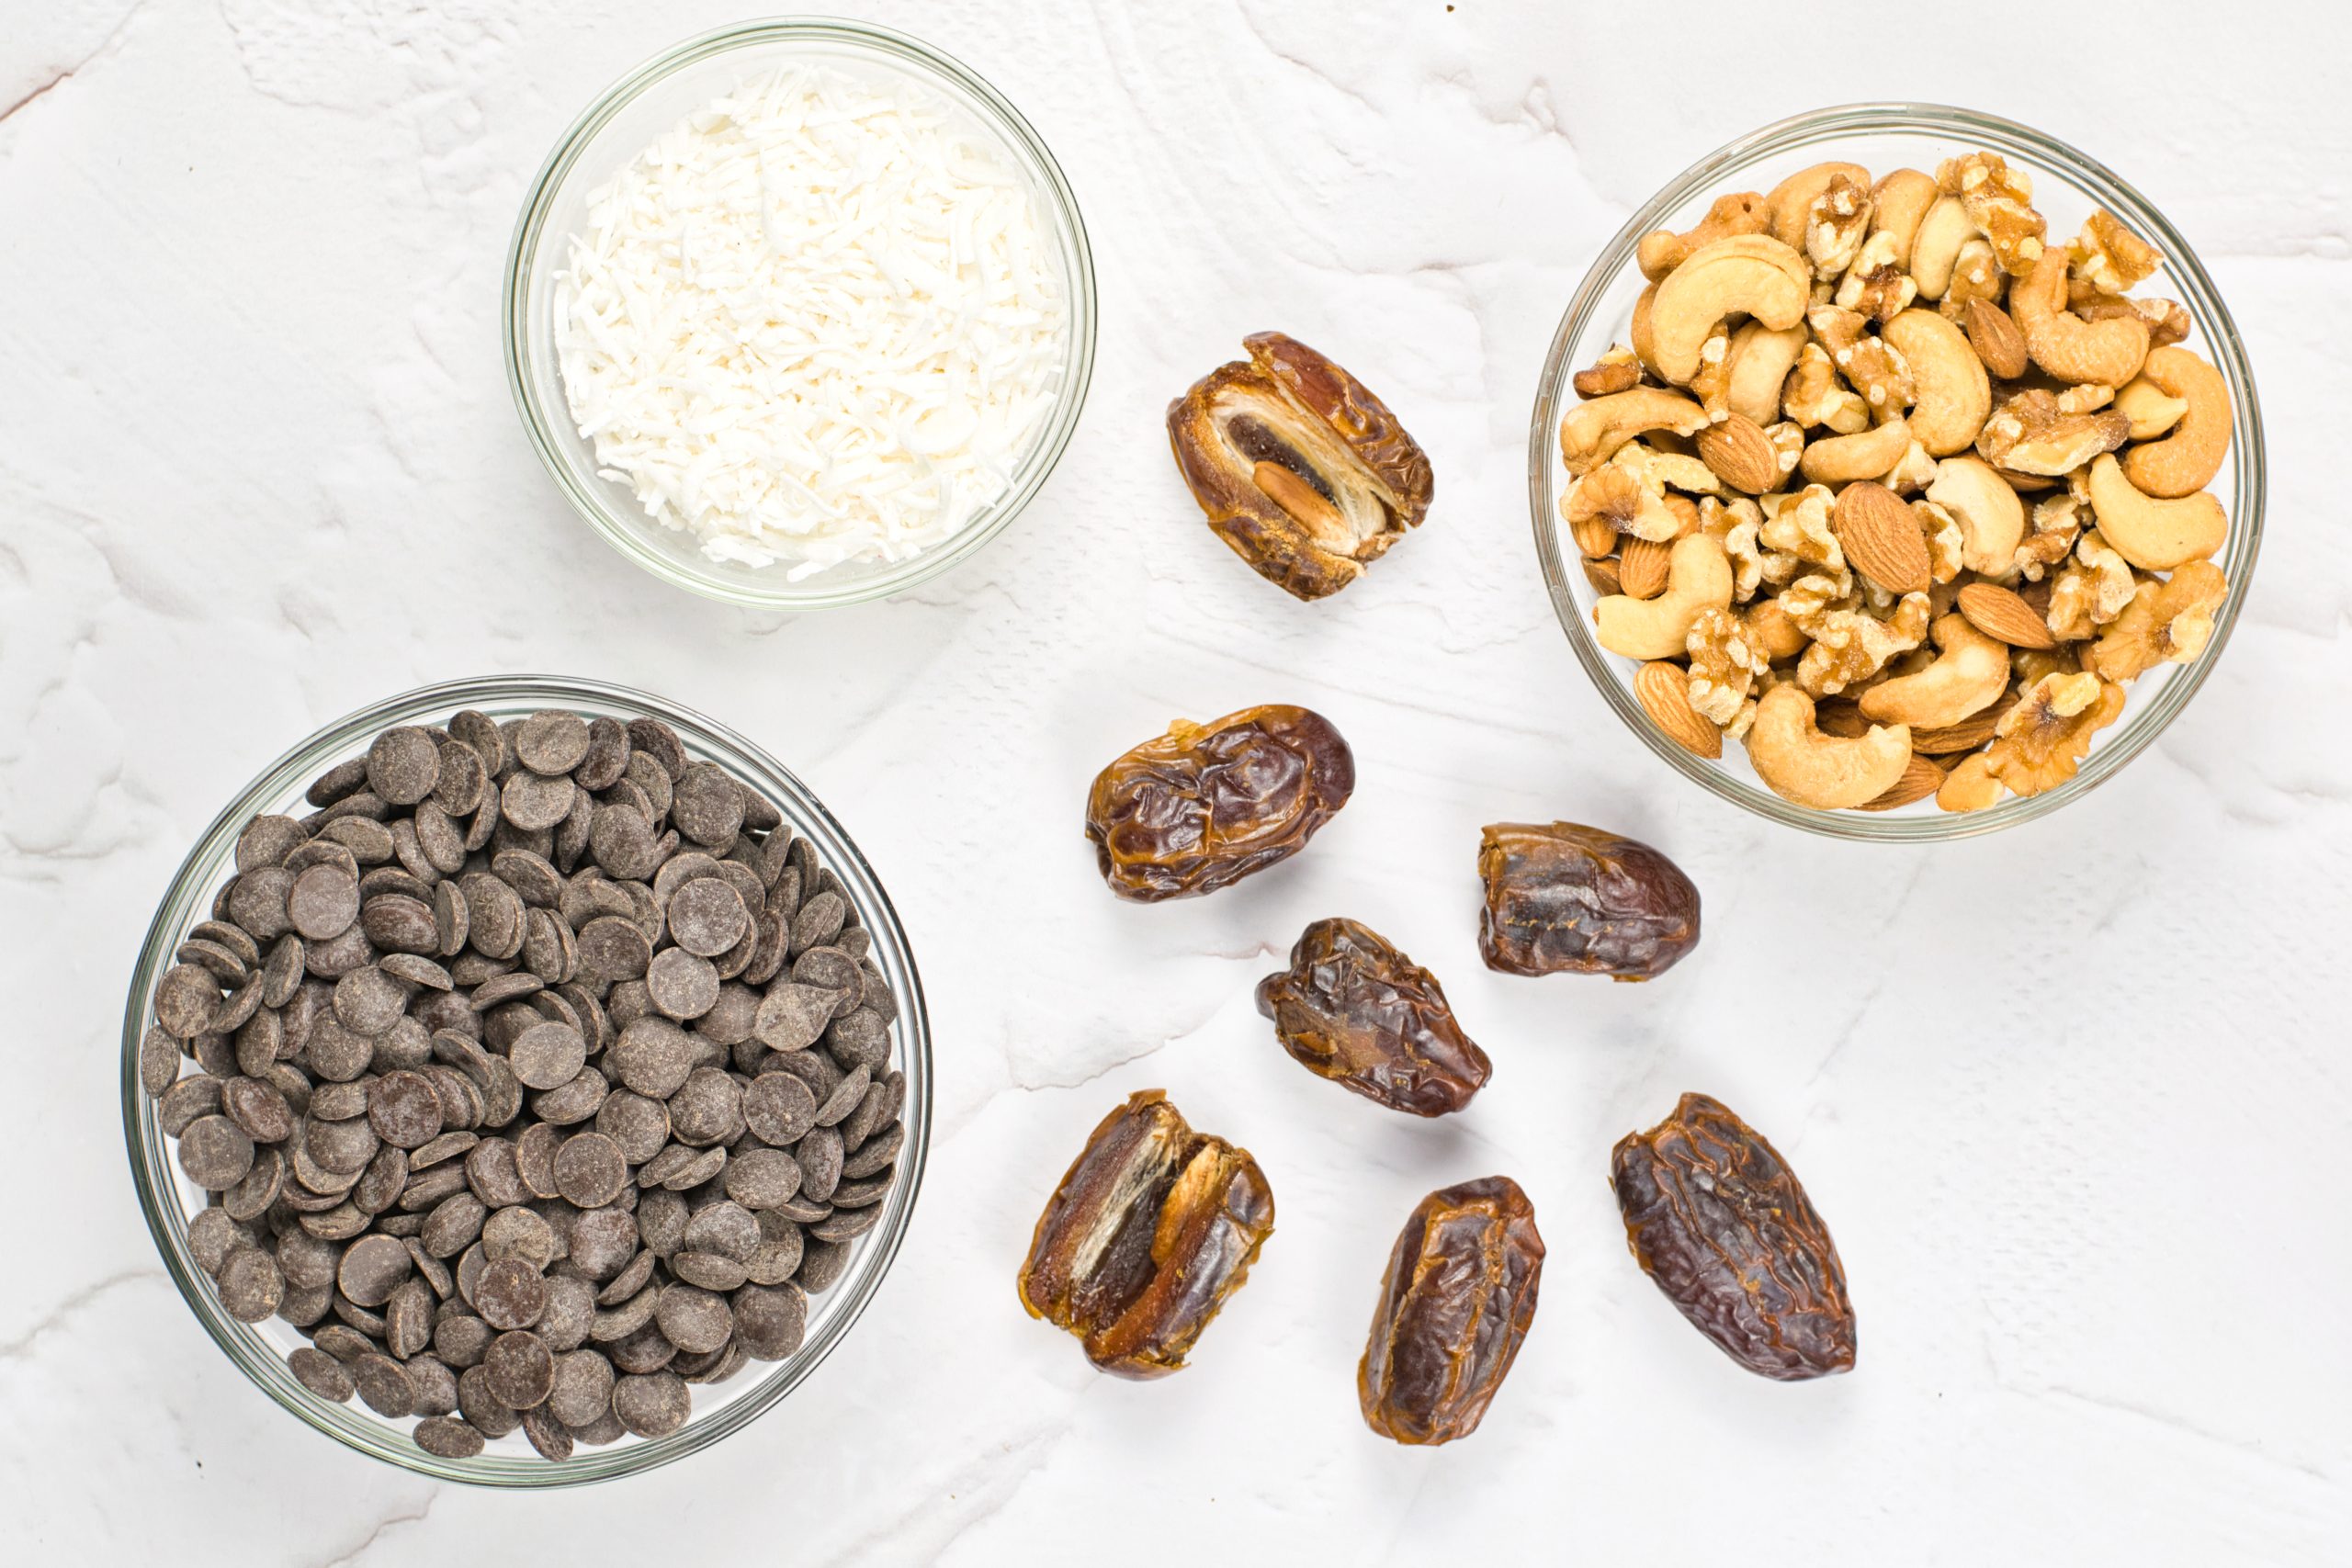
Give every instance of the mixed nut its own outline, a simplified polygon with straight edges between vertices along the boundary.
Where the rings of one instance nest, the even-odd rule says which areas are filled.
[[[1600,597],[1593,613],[1601,646],[1640,662],[1634,694],[1665,736],[1708,759],[1739,739],[1761,780],[1787,800],[1815,808],[1891,809],[1933,795],[1944,810],[1969,811],[2064,784],[2123,707],[2123,685],[2162,662],[2190,662],[2204,649],[2228,584],[2210,558],[2225,544],[2228,521],[2208,487],[2231,449],[2233,404],[2222,375],[2181,342],[2191,323],[2180,304],[2129,295],[2164,258],[2103,209],[2069,243],[2050,242],[2026,174],[1987,152],[1878,177],[1852,163],[1821,163],[1770,190],[1722,196],[1690,231],[1645,235],[1636,259],[1648,283],[1634,310],[1630,341],[1572,378],[1580,401],[1560,422],[1564,518]]]

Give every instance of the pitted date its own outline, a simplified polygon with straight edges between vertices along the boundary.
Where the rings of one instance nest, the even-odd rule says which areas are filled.
[[[1177,720],[1166,734],[1131,749],[1097,774],[1089,795],[1084,826],[1106,883],[1121,898],[1147,902],[1212,892],[1293,855],[1349,800],[1355,780],[1352,752],[1329,719],[1301,706],[1268,705],[1244,710],[1204,725]]]
[[[1644,981],[1663,973],[1698,945],[1702,903],[1696,887],[1671,860],[1648,845],[1596,829],[1557,821],[1554,824],[1494,824],[1485,828],[1477,863],[1485,891],[1480,931],[1481,953],[1490,969],[1524,976],[1566,973],[1607,974],[1622,981]]]
[[[1443,1189],[1426,1197],[1408,1218],[1391,1255],[1359,1376],[1360,1404],[1371,1429],[1403,1444],[1438,1444],[1468,1436],[1475,1431],[1507,1374],[1533,1320],[1544,1250],[1526,1193],[1508,1177],[1488,1177]]]
[[[1849,1371],[1856,1359],[1855,1319],[1841,1263],[1826,1228],[1796,1178],[1769,1143],[1721,1103],[1696,1093],[1683,1095],[1672,1116],[1647,1132],[1627,1135],[1612,1151],[1612,1180],[1633,1251],[1644,1270],[1691,1324],[1741,1366],[1768,1379],[1799,1381]]]
[[[1428,457],[1379,398],[1328,357],[1280,333],[1260,333],[1244,341],[1251,359],[1220,367],[1170,405],[1167,420],[1174,459],[1216,534],[1261,575],[1305,602],[1342,590],[1426,515],[1435,489]]]
[[[1143,1380],[1178,1371],[1204,1327],[1240,1285],[1273,1225],[1273,1201],[1263,1174],[1250,1155],[1220,1138],[1194,1132],[1159,1089],[1139,1090],[1098,1125],[1044,1210],[1017,1283],[1023,1308],[1076,1336],[1098,1370]]]
[[[1370,929],[1353,920],[1333,918],[1309,924],[1292,950],[1290,968],[1265,976],[1256,993],[1259,1011],[1272,1021],[1284,1049],[1306,1068],[1391,1109],[1430,1118],[1462,1109],[1490,1077],[1491,1060],[1460,1028],[1436,978]]]

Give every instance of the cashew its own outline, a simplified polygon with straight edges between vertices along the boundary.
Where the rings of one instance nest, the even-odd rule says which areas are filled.
[[[1801,256],[1787,245],[1763,235],[1738,235],[1715,241],[1697,250],[1656,287],[1648,321],[1656,367],[1668,381],[1685,385],[1700,371],[1702,347],[1719,322],[1736,315],[1750,316],[1777,330],[1794,326],[1802,320],[1810,296],[1810,270]]]
[[[1637,388],[1580,402],[1563,417],[1559,433],[1564,460],[1570,473],[1580,477],[1613,454],[1619,447],[1648,431],[1664,428],[1679,434],[1692,434],[1709,422],[1700,404],[1676,392],[1652,388]]]
[[[1809,481],[1835,485],[1865,479],[1875,479],[1895,468],[1903,461],[1912,440],[1907,422],[1899,418],[1859,434],[1828,437],[1808,444],[1800,460],[1800,470]]]
[[[1913,244],[1923,220],[1939,197],[1933,176],[1915,169],[1900,168],[1883,177],[1871,190],[1874,206],[1871,234],[1891,236],[1894,243],[1888,259],[1897,269],[1909,270]]]
[[[2188,410],[2188,400],[2167,394],[2148,378],[2144,373],[2118,390],[2113,406],[2130,420],[2129,440],[2150,441],[2161,436],[2174,426]]]
[[[2046,248],[2029,274],[2010,289],[2008,311],[2022,332],[2031,361],[2058,380],[2122,386],[2139,374],[2149,349],[2150,336],[2146,323],[2135,316],[2122,315],[2089,321],[2067,310],[2067,254],[2063,248]]]
[[[2122,459],[2123,472],[2138,491],[2161,498],[2180,498],[2202,490],[2216,476],[2228,451],[2233,424],[2228,383],[2213,367],[2193,352],[2175,345],[2150,351],[2139,378],[2188,405],[2169,437],[2132,449]]]
[[[1935,480],[1926,489],[1925,499],[1946,509],[1959,524],[1962,534],[1962,565],[1968,570],[2000,579],[2014,570],[2016,552],[2025,532],[2025,511],[2018,494],[1993,467],[1973,457],[1951,457],[1939,463]]]
[[[1939,197],[1928,209],[1914,234],[1909,267],[1921,297],[1939,300],[1947,293],[1962,246],[1977,233],[1962,202],[1955,195]]]
[[[2168,571],[2188,561],[2209,558],[2221,548],[2227,533],[2227,517],[2220,502],[2208,491],[2173,500],[2142,493],[2132,483],[2112,454],[2102,454],[2093,462],[2088,483],[2088,497],[2106,541],[2132,565],[2149,571]]]
[[[1587,529],[1595,529],[1590,537],[1597,538],[1600,526],[1643,540],[1659,541],[1673,538],[1680,527],[1676,513],[1667,506],[1661,491],[1645,484],[1633,469],[1612,462],[1595,468],[1576,481],[1566,501],[1564,514],[1582,549],[1588,541]]]
[[[1981,752],[1964,756],[1947,775],[1935,796],[1938,806],[1947,812],[1966,812],[1985,809],[1996,804],[2001,796],[2003,787],[1991,774],[1984,757]]]
[[[1806,341],[1806,330],[1802,324],[1777,330],[1753,320],[1733,334],[1726,357],[1724,399],[1729,412],[1746,417],[1760,426],[1771,424],[1781,417],[1781,389]]]
[[[1632,311],[1629,328],[1630,344],[1641,366],[1655,374],[1657,369],[1651,323],[1651,312],[1657,287],[1655,282],[1645,287],[1636,300]]]
[[[1840,175],[1867,190],[1872,182],[1868,171],[1857,164],[1831,161],[1803,169],[1783,179],[1763,198],[1770,236],[1797,250],[1803,248],[1812,204]]]
[[[1745,620],[1749,637],[1769,662],[1778,662],[1797,658],[1810,644],[1811,639],[1795,623],[1775,599],[1765,599],[1750,606],[1746,612]]]
[[[1915,404],[1908,417],[1912,434],[1931,455],[1941,458],[1965,449],[1975,440],[1991,409],[1991,390],[1987,373],[1962,331],[1935,311],[1915,308],[1899,314],[1883,327],[1882,336],[1906,360],[1912,372]]]
[[[1770,216],[1763,196],[1753,192],[1739,192],[1717,197],[1699,223],[1679,236],[1668,231],[1658,231],[1644,236],[1637,250],[1637,264],[1644,276],[1654,283],[1663,277],[1701,247],[1721,237],[1763,232]]]
[[[1862,693],[1859,703],[1862,714],[1874,721],[1938,729],[1953,725],[1998,700],[2007,687],[2010,673],[2007,647],[1979,631],[1961,615],[1949,613],[1936,622],[1932,635],[1942,654],[1919,672],[1890,678]]]
[[[1779,795],[1797,804],[1826,810],[1859,807],[1886,792],[1901,777],[1912,756],[1908,727],[1873,727],[1858,739],[1840,739],[1825,735],[1815,726],[1815,701],[1797,687],[1784,682],[1764,694],[1745,741],[1751,763],[1764,782]]]
[[[1653,599],[1638,600],[1621,594],[1600,598],[1593,607],[1598,638],[1604,648],[1626,657],[1645,660],[1684,657],[1691,626],[1705,610],[1728,608],[1733,593],[1733,574],[1724,544],[1702,531],[1683,536],[1673,545],[1666,589]]]

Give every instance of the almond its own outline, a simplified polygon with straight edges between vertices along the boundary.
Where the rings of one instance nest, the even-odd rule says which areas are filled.
[[[1897,594],[1925,591],[1930,584],[1931,562],[1921,524],[1909,506],[1885,486],[1867,479],[1851,482],[1838,495],[1831,525],[1850,562],[1881,587]]]
[[[1692,709],[1688,697],[1688,671],[1681,666],[1663,660],[1645,663],[1637,671],[1632,683],[1636,698],[1659,728],[1679,745],[1695,754],[1707,759],[1721,759],[1722,739],[1720,728]]]
[[[1596,592],[1603,596],[1616,595],[1622,591],[1621,576],[1617,561],[1612,558],[1587,558],[1581,563],[1589,581]]]
[[[1650,600],[1668,586],[1672,551],[1670,543],[1636,538],[1625,539],[1619,559],[1619,572],[1622,593],[1636,599]]]
[[[1720,422],[1700,430],[1695,440],[1697,453],[1711,471],[1734,489],[1751,494],[1764,494],[1777,487],[1782,471],[1770,438],[1753,420],[1734,412]]]
[[[1912,735],[1915,752],[1927,755],[1948,756],[1976,750],[1991,739],[1999,721],[2018,700],[2013,692],[1983,710],[1953,725],[1938,728],[1915,728]]]
[[[1944,782],[1945,771],[1927,758],[1914,754],[1896,782],[1881,795],[1863,804],[1859,809],[1870,811],[1884,811],[1909,805],[1937,793]]]
[[[1971,299],[1966,305],[1964,329],[1971,345],[1992,377],[2012,380],[2025,375],[2030,358],[2021,329],[2001,307],[1984,298]]]
[[[1990,583],[1973,582],[1961,589],[1956,599],[1959,612],[1981,632],[2014,648],[2045,649],[2056,646],[2047,624],[2024,599],[2010,590]]]

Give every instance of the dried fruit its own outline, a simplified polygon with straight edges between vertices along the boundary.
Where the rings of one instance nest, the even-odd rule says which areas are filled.
[[[1701,906],[1697,887],[1667,856],[1648,845],[1596,829],[1557,821],[1554,824],[1490,824],[1483,832],[1477,864],[1485,889],[1480,929],[1481,955],[1491,969],[1527,976],[1563,973],[1608,974],[1620,980],[1645,980],[1663,973],[1695,947],[1700,937]]]
[[[1143,903],[1212,892],[1295,854],[1347,802],[1354,786],[1354,761],[1349,747],[1329,720],[1301,706],[1268,705],[1237,712],[1203,726],[1178,719],[1166,734],[1131,749],[1101,771],[1090,790],[1084,825],[1103,877],[1117,896]]]
[[[1851,1371],[1856,1354],[1855,1319],[1837,1247],[1797,1179],[1769,1143],[1720,1102],[1694,1092],[1682,1096],[1672,1116],[1648,1131],[1621,1139],[1612,1154],[1612,1179],[1631,1248],[1645,1272],[1693,1325],[1741,1366],[1769,1379],[1798,1381]]]
[[[1351,919],[1326,919],[1309,924],[1292,950],[1290,968],[1265,976],[1256,991],[1258,1010],[1272,1021],[1285,1051],[1310,1070],[1391,1109],[1431,1118],[1464,1108],[1492,1073],[1489,1058],[1459,1027],[1437,979],[1370,929]]]
[[[1358,1378],[1361,1406],[1372,1430],[1403,1444],[1437,1444],[1474,1433],[1515,1359],[1536,1310],[1544,1247],[1535,1225],[1532,1203],[1516,1181],[1498,1176],[1461,1183],[1431,1193],[1414,1208],[1392,1251]]]
[[[1166,420],[1177,465],[1216,533],[1260,574],[1301,600],[1316,600],[1342,590],[1427,514],[1435,489],[1428,458],[1382,400],[1325,355],[1279,333],[1260,333],[1244,340],[1251,359],[1222,366],[1170,405]]]
[[[1024,1309],[1080,1338],[1090,1360],[1102,1371],[1142,1380],[1178,1371],[1203,1330],[1241,1284],[1273,1225],[1273,1201],[1262,1173],[1250,1155],[1220,1138],[1195,1133],[1159,1089],[1138,1090],[1097,1126],[1042,1213],[1017,1283]]]

